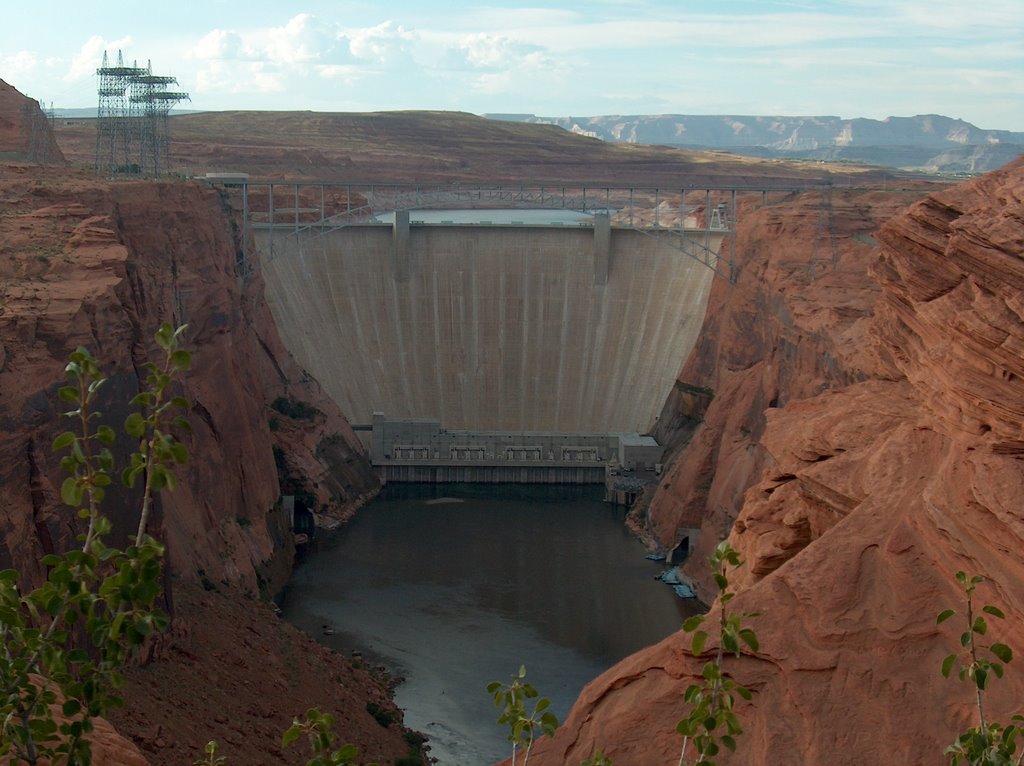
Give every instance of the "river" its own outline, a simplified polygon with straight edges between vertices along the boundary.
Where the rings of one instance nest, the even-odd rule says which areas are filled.
[[[510,755],[507,732],[496,723],[498,713],[484,687],[492,680],[506,681],[524,664],[528,680],[552,701],[552,709],[562,721],[584,684],[623,657],[676,631],[698,604],[678,599],[669,587],[654,580],[664,566],[645,559],[645,549],[623,529],[623,511],[601,502],[601,488],[506,485],[392,485],[341,531],[320,541],[298,564],[281,605],[288,620],[343,654],[358,648],[369,662],[382,662],[405,680],[397,687],[396,701],[405,711],[405,724],[429,736],[432,756],[443,766],[482,766]]]

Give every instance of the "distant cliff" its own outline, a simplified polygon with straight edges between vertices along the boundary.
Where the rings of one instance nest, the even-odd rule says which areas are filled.
[[[541,117],[521,114],[503,115],[487,115],[495,119],[559,125],[569,131],[609,141],[721,150],[749,156],[863,163],[942,173],[982,173],[1001,167],[1024,152],[1024,133],[1001,130],[984,130],[964,121],[937,115],[920,115],[912,117],[890,117],[882,121],[862,118],[846,119],[835,116],[645,115],[572,117]]]
[[[57,145],[48,120],[41,107],[39,102],[26,97],[6,82],[0,79],[0,158],[7,160],[43,163],[64,163],[64,157]]]

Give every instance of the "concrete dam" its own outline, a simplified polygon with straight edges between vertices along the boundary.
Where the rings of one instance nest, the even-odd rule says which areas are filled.
[[[677,242],[638,230],[576,221],[562,224],[493,223],[494,214],[477,210],[478,222],[409,223],[408,214],[395,216],[395,223],[359,223],[324,231],[312,228],[281,231],[274,227],[255,230],[270,305],[286,345],[357,425],[370,423],[375,411],[393,417],[432,418],[452,429],[551,432],[644,432],[651,426],[700,330],[714,271],[681,252]],[[716,251],[725,231],[709,237]]]

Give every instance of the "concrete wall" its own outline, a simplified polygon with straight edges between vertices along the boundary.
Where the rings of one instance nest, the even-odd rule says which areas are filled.
[[[317,378],[354,423],[370,423],[374,410],[396,417],[431,417],[450,429],[595,432],[644,431],[649,429],[700,329],[713,274],[666,242],[633,230],[611,230],[606,284],[595,278],[595,236],[592,227],[412,226],[397,258],[391,226],[353,226],[317,237],[275,232],[271,259],[268,231],[257,232],[269,302],[286,346]]]

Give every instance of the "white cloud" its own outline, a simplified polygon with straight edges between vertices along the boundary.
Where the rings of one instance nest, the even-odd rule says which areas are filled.
[[[417,39],[416,34],[388,20],[368,28],[349,30],[346,33],[350,41],[350,50],[355,57],[379,64],[392,64],[399,60],[408,58]]]
[[[329,58],[338,44],[338,35],[336,29],[313,16],[304,13],[292,17],[284,27],[271,28],[267,33],[267,38],[258,51],[271,61],[286,64],[307,63]]]
[[[37,66],[37,56],[32,52],[23,50],[0,57],[0,69],[10,83],[30,74]]]
[[[473,67],[486,68],[500,68],[514,66],[529,56],[538,52],[537,46],[519,43],[505,36],[497,36],[486,33],[478,33],[466,36],[455,46],[451,48],[459,62]]]
[[[554,94],[568,83],[568,69],[539,50],[527,54],[501,70],[496,72],[485,72],[477,76],[474,81],[474,90],[479,93],[490,95],[507,95],[518,98],[536,88],[538,82],[544,82],[544,89]]]
[[[113,66],[117,64],[118,51],[127,48],[132,42],[132,38],[128,36],[115,40],[108,41],[98,35],[92,35],[82,46],[72,61],[63,79],[67,81],[76,81],[85,76],[94,75],[97,68],[101,66],[104,53],[107,52],[109,65]],[[132,62],[125,60],[124,65],[131,65]]]
[[[201,60],[224,59],[234,59],[241,58],[244,46],[242,38],[236,31],[228,30],[214,29],[202,37],[188,52],[188,57]]]

